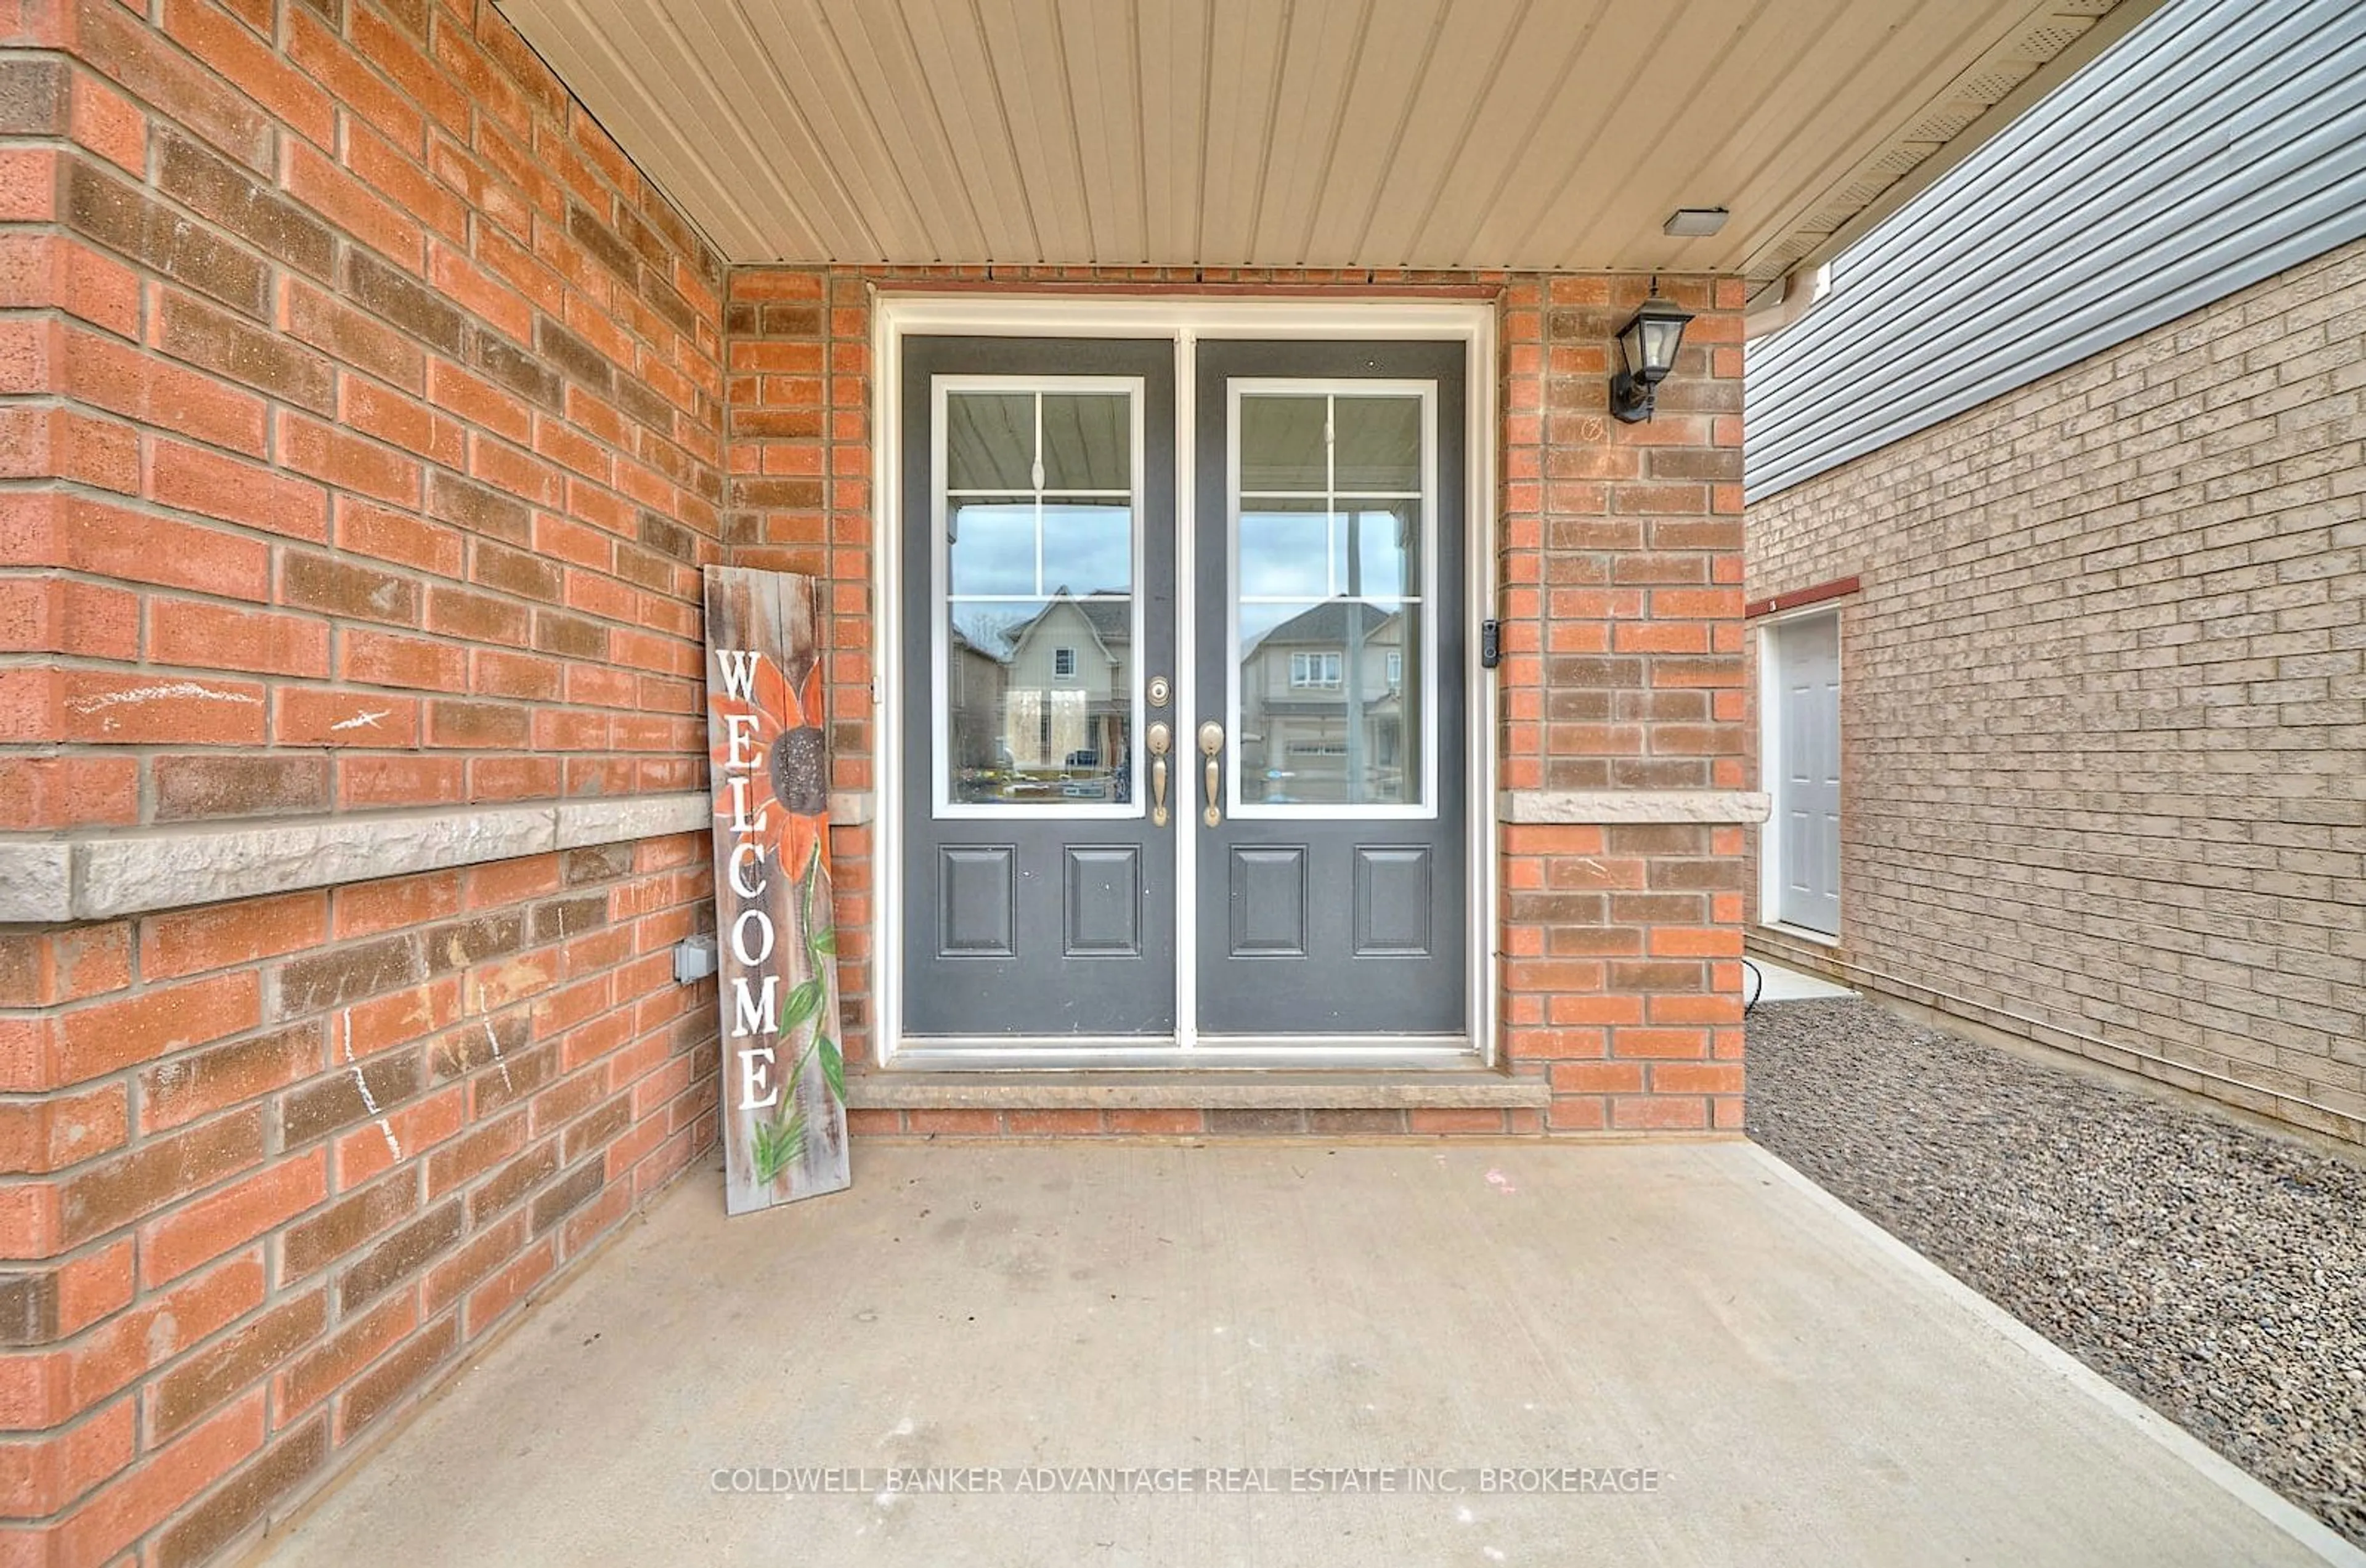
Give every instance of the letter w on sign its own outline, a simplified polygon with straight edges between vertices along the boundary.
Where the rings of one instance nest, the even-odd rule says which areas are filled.
[[[708,660],[708,711],[718,939],[723,1130],[728,1213],[736,1214],[844,1189],[850,1181],[827,812],[829,772],[823,706],[822,637],[815,580],[798,575],[708,566],[704,575]]]

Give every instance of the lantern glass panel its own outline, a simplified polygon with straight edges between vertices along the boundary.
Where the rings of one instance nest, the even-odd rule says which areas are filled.
[[[1680,319],[1648,316],[1642,321],[1642,344],[1645,365],[1655,378],[1663,376],[1673,367],[1685,322]]]
[[[1647,364],[1644,352],[1642,318],[1639,316],[1630,321],[1619,334],[1618,341],[1626,369],[1630,377],[1641,378]]]

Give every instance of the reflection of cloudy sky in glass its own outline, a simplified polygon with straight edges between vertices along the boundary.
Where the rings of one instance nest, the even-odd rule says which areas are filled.
[[[1354,590],[1363,597],[1397,597],[1419,587],[1414,558],[1420,545],[1411,520],[1418,503],[1347,504],[1328,525],[1321,502],[1258,502],[1245,505],[1239,523],[1239,592],[1246,597],[1324,598]],[[1351,536],[1359,563],[1350,563],[1349,549]]]
[[[1046,594],[1065,588],[1076,596],[1098,592],[1127,592],[1132,587],[1132,512],[1127,506],[1087,505],[1047,500],[1042,506],[1042,578],[1038,581],[1035,509],[1031,502],[965,502],[954,507],[953,540],[950,547],[950,585],[953,594]]]

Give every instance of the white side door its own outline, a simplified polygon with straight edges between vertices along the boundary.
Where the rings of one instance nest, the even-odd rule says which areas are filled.
[[[1836,937],[1840,931],[1840,671],[1838,615],[1826,614],[1779,626],[1774,636],[1780,763],[1776,803],[1779,875],[1776,919]]]

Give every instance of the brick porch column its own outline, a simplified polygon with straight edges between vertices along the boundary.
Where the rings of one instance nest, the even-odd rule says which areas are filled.
[[[1552,1131],[1739,1130],[1742,1111],[1741,935],[1746,767],[1741,556],[1741,281],[1663,277],[1661,291],[1696,314],[1651,423],[1625,424],[1607,413],[1616,332],[1648,292],[1641,277],[1519,276],[1504,303],[1504,432],[1500,555],[1506,657],[1502,675],[1504,1046],[1516,1071],[1548,1074],[1555,1093],[1546,1121]]]

